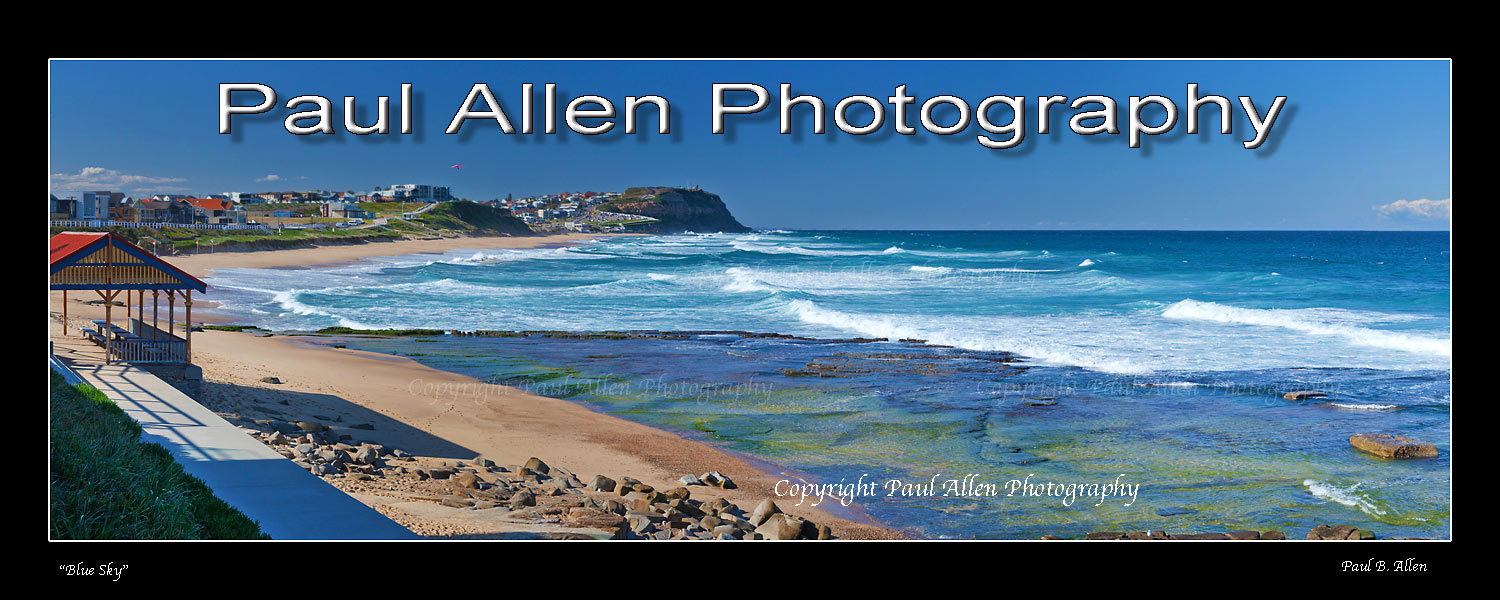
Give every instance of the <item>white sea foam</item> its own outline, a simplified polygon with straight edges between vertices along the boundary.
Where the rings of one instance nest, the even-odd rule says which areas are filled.
[[[1163,318],[1283,328],[1313,335],[1338,338],[1350,344],[1445,357],[1451,357],[1451,339],[1442,339],[1329,322],[1327,309],[1251,309],[1186,299],[1165,307],[1162,313]],[[1346,311],[1333,314],[1344,315],[1351,314]]]
[[[1354,410],[1376,410],[1374,411],[1389,410],[1400,408],[1396,405],[1367,403],[1330,403],[1327,405],[1343,409]]]
[[[1081,367],[1110,373],[1135,374],[1150,372],[1150,368],[1135,363],[1125,358],[1092,352],[1060,343],[1050,343],[1043,337],[1010,337],[954,329],[948,326],[932,326],[919,317],[884,315],[863,315],[824,308],[809,300],[794,300],[783,306],[786,312],[805,323],[827,326],[868,336],[888,338],[892,340],[908,338],[924,339],[931,343],[978,351],[1008,351],[1052,364]]]
[[[725,274],[730,277],[730,281],[721,288],[726,291],[737,292],[774,292],[778,290],[757,278],[755,273],[749,269],[738,267],[733,267],[726,270]]]
[[[676,278],[676,275],[672,274],[647,273],[648,277],[654,280],[661,281],[671,280]]]
[[[937,274],[939,275],[951,273],[953,269],[949,267],[937,266],[938,267],[928,266],[919,266],[911,266],[910,269],[912,272]]]
[[[1314,496],[1356,508],[1369,515],[1376,517],[1384,516],[1386,512],[1374,503],[1367,494],[1358,491],[1362,484],[1358,483],[1348,486],[1341,487],[1330,483],[1307,478],[1303,483]]]
[[[1077,267],[1086,267],[1091,266],[1097,264],[1096,262],[1091,259],[1084,259]]]

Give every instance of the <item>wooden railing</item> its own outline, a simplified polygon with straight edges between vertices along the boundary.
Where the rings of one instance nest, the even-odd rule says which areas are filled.
[[[128,331],[132,335],[128,337],[116,336],[106,343],[104,331],[97,324],[87,321],[80,327],[97,344],[108,349],[109,361],[114,362],[137,363],[167,363],[184,364],[188,362],[188,347],[185,339],[154,327],[135,318],[130,318]]]

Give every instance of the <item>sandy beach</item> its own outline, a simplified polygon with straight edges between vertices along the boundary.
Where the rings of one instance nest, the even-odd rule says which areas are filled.
[[[203,380],[192,384],[196,400],[235,423],[269,419],[331,421],[346,426],[359,424],[359,439],[405,450],[429,462],[491,460],[500,465],[521,465],[533,456],[569,470],[586,482],[597,473],[616,479],[628,475],[660,490],[679,487],[679,477],[719,470],[737,483],[736,489],[692,486],[695,501],[722,497],[748,511],[769,497],[776,482],[788,477],[716,448],[650,427],[593,411],[576,404],[425,367],[407,358],[333,347],[323,338],[208,331],[192,335],[193,362],[203,368]],[[351,261],[367,257],[470,249],[515,248],[572,243],[593,236],[575,234],[520,238],[467,238],[395,242],[273,251],[238,252],[171,258],[171,263],[200,278],[216,268],[246,267],[255,268],[310,266]],[[436,538],[481,537],[499,530],[480,522],[448,517],[425,518],[391,509],[387,503],[422,496],[411,486],[375,481],[340,480],[334,484],[420,533]],[[837,538],[884,539],[905,537],[897,531],[835,516],[817,508],[797,507],[778,502],[785,512],[831,527]],[[50,332],[58,355],[98,351],[77,336],[60,336],[61,293],[50,292]],[[77,291],[69,296],[69,318],[100,318],[104,307],[83,303],[98,297]],[[205,302],[195,302],[193,323],[217,321]],[[212,288],[203,300],[212,301]]]

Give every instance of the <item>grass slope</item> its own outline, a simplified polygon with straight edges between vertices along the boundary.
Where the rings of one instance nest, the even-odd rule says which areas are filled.
[[[186,473],[162,445],[140,443],[141,427],[97,390],[85,384],[70,387],[60,375],[52,371],[50,400],[50,532],[52,539],[270,539],[261,533],[258,524],[213,495],[202,481]]]

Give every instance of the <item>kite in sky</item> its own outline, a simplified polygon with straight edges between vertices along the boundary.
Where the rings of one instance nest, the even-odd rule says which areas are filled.
[[[460,164],[455,164],[450,166],[450,168],[456,169],[460,169],[460,170],[464,168],[464,165]]]

